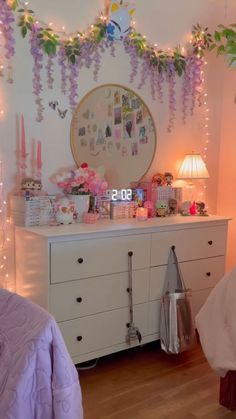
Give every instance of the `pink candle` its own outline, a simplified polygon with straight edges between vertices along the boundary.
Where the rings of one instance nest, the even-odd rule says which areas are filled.
[[[37,146],[37,170],[40,171],[42,167],[41,151],[41,141],[38,141]]]
[[[20,149],[21,156],[22,158],[26,158],[26,152],[25,135],[24,118],[23,113],[21,116],[21,151]]]

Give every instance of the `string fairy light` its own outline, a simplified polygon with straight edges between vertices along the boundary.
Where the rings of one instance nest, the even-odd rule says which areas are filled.
[[[39,25],[45,29],[50,28],[52,34],[60,35],[64,35],[68,40],[72,39],[76,36],[78,36],[76,32],[65,33],[66,26],[64,25],[61,27],[58,26],[51,21],[48,23],[44,21],[38,19],[34,22],[38,27]],[[23,13],[26,23],[28,19],[31,15],[32,16],[29,10],[29,2],[26,2],[18,1],[19,6],[20,6],[24,9],[24,13]],[[110,4],[110,0],[108,0],[107,6],[106,4],[105,8],[105,12],[101,12],[99,17],[101,21],[105,22],[108,20],[109,8],[108,3]],[[84,33],[81,37],[86,37],[87,32],[89,32],[89,30],[88,31]],[[90,28],[94,29],[94,25],[91,25]]]
[[[10,242],[10,238],[8,234],[9,227],[10,225],[10,221],[7,217],[7,203],[4,197],[4,193],[3,172],[3,163],[0,159],[0,285],[5,288],[9,288],[8,285],[9,275],[8,271],[7,266],[8,259],[6,249],[7,244]]]
[[[204,67],[201,71],[202,83],[202,89],[201,93],[202,97],[202,121],[201,125],[202,137],[202,153],[203,159],[207,167],[207,161],[208,153],[210,142],[211,135],[210,130],[210,110],[208,100],[208,96],[205,77],[207,62],[208,61],[204,60]],[[206,203],[207,197],[207,185],[205,180],[202,180],[201,184],[201,188],[199,193],[200,197],[200,199]],[[206,209],[208,209],[208,207],[206,204]]]
[[[3,23],[0,19],[0,77],[3,77],[4,75],[4,53],[3,49],[4,47],[3,32],[2,27]]]

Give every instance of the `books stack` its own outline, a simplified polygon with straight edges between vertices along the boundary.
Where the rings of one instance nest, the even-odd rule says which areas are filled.
[[[26,197],[17,195],[13,195],[10,199],[10,213],[11,219],[14,224],[18,226],[28,227],[46,225],[52,223],[54,219],[55,212],[54,208],[55,196],[49,196],[51,195],[43,196],[36,196]]]

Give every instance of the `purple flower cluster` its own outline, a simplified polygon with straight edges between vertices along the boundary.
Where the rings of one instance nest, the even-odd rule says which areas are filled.
[[[196,105],[197,102],[200,107],[201,103],[201,95],[202,79],[202,75],[203,59],[196,56],[192,56],[191,65],[191,97],[190,114],[193,115],[194,109]]]
[[[124,42],[125,53],[129,54],[130,58],[131,71],[130,76],[130,83],[134,83],[133,82],[138,72],[139,62],[138,56],[136,48],[137,47],[133,44],[128,42],[127,37]]]
[[[60,67],[61,83],[61,91],[64,95],[66,94],[67,84],[67,67],[66,63],[67,59],[65,51],[64,46],[65,45],[61,44],[58,53],[58,62]]]
[[[54,80],[53,75],[53,71],[54,63],[53,59],[56,56],[52,57],[51,54],[48,58],[47,63],[45,67],[47,72],[47,84],[49,89],[53,89],[53,84]]]
[[[5,0],[0,0],[0,29],[2,33],[5,40],[5,57],[8,61],[9,60],[13,57],[15,52],[15,47],[14,49],[15,42],[13,34],[14,30],[13,29],[13,24],[15,20],[15,17],[13,12],[11,8],[10,8]],[[8,77],[7,81],[11,83],[13,82],[12,77]]]
[[[77,105],[78,89],[78,80],[80,63],[78,62],[81,60],[77,59],[75,64],[69,64],[69,101],[72,113]]]
[[[148,52],[144,52],[140,57],[136,45],[129,39],[124,40],[124,47],[126,52],[130,57],[131,70],[130,77],[130,82],[133,82],[138,73],[139,63],[142,59],[141,70],[141,79],[137,89],[142,89],[148,79],[149,80],[152,98],[155,100],[157,96],[161,104],[163,102],[163,87],[166,82],[168,86],[169,101],[169,120],[167,129],[170,133],[174,124],[176,109],[176,71],[174,58],[170,56],[167,60],[167,65],[165,69],[163,68],[159,69],[157,64],[153,65],[151,61]],[[203,60],[192,53],[185,58],[185,67],[183,71],[182,96],[182,118],[184,124],[186,122],[188,111],[192,115],[197,102],[201,106],[202,67]]]
[[[5,0],[0,0],[0,24],[1,30],[5,39],[5,48],[6,52],[5,56],[8,60],[9,59],[14,56],[15,50],[14,48],[15,42],[13,34],[14,31],[12,25],[14,23],[15,19],[14,14],[11,8],[10,8]]]
[[[93,75],[94,81],[98,81],[98,75],[101,65],[101,54],[99,50],[99,48],[97,48],[94,54],[94,59],[93,57],[94,63],[94,68]]]
[[[150,76],[150,67],[148,55],[145,52],[143,55],[143,60],[141,70],[141,79],[139,84],[138,87],[139,90],[144,86],[147,80]]]
[[[185,125],[187,123],[186,122],[188,114],[188,107],[189,97],[191,93],[192,89],[192,77],[191,79],[192,71],[192,56],[187,56],[186,58],[186,62],[185,71],[183,75],[182,92],[182,120]]]
[[[35,26],[30,34],[30,44],[31,46],[30,51],[33,58],[33,63],[34,61],[33,68],[33,92],[36,97],[35,101],[37,106],[37,115],[36,120],[40,123],[43,119],[43,112],[44,108],[42,103],[42,99],[40,95],[43,89],[41,78],[41,71],[43,67],[43,51],[39,44],[39,41],[37,36],[38,32],[38,30]]]
[[[175,88],[176,82],[176,74],[174,66],[174,62],[172,58],[169,58],[167,64],[167,70],[166,75],[169,91],[169,121],[167,129],[168,132],[171,132],[174,124],[175,115],[176,111],[176,92]]]

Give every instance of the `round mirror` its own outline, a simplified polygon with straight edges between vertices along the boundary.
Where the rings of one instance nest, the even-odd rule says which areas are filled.
[[[98,87],[91,91],[82,99],[74,113],[71,124],[71,147],[75,162],[79,165],[84,162],[88,163],[91,167],[97,167],[103,165],[105,168],[105,175],[110,187],[115,188],[128,187],[130,182],[140,180],[148,170],[150,166],[155,153],[156,143],[156,133],[153,119],[148,108],[141,98],[134,92],[122,86],[113,84]]]

